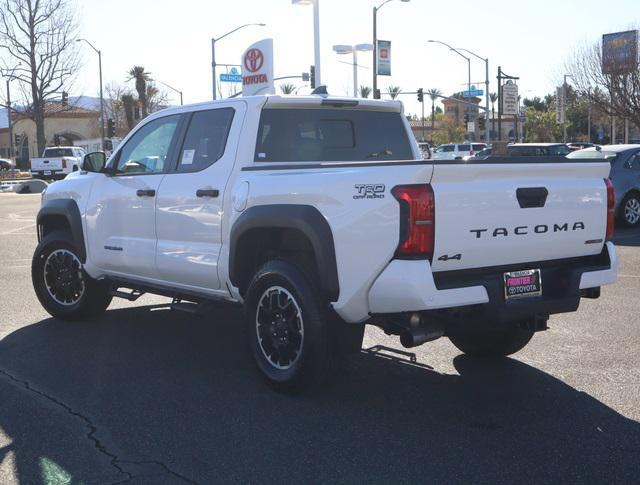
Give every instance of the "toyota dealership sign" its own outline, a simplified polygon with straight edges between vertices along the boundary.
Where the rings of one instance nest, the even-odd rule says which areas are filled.
[[[275,94],[273,74],[273,39],[265,39],[251,45],[243,54],[241,59],[242,77],[242,92],[243,96],[262,94]]]

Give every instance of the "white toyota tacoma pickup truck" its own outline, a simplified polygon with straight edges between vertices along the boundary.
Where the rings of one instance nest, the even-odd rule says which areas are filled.
[[[314,95],[306,97],[256,96],[167,109],[149,116],[130,133],[107,162],[101,152],[86,155],[82,169],[47,188],[37,219],[39,241],[32,264],[33,285],[40,301],[49,314],[62,319],[88,318],[104,311],[114,296],[133,300],[145,292],[172,297],[177,310],[224,299],[244,305],[246,335],[259,370],[275,388],[299,388],[321,379],[339,354],[360,350],[365,323],[379,326],[409,348],[445,335],[464,353],[490,357],[509,355],[523,348],[537,331],[546,330],[549,315],[577,310],[581,297],[598,298],[601,286],[617,280],[616,252],[612,242],[614,193],[608,178],[610,164],[597,160],[494,158],[475,162],[422,160],[400,102],[346,99]]]
[[[30,170],[32,177],[42,179],[61,179],[67,176],[68,174],[79,170],[83,162],[84,157],[86,154],[82,148],[70,146],[68,147],[49,147],[44,150],[41,158],[33,158],[30,162]]]

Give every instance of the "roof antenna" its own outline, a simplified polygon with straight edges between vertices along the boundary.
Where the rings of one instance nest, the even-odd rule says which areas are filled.
[[[313,95],[328,95],[328,93],[326,85],[321,85],[317,87],[310,93]]]

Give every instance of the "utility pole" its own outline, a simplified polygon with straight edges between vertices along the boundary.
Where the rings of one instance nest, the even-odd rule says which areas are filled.
[[[8,119],[9,141],[9,160],[15,156],[14,150],[13,127],[12,125],[11,110],[10,83],[11,77],[8,77],[6,82],[7,98],[7,115]]]
[[[426,141],[425,130],[425,122],[424,103],[424,98],[421,103],[422,113],[421,121],[422,125],[422,140],[423,142]]]
[[[498,77],[497,75],[498,83],[498,140],[502,142],[502,83],[502,74],[501,65],[498,68]]]
[[[377,41],[377,11],[379,7],[374,6],[373,9],[373,67],[372,65],[373,77],[372,87],[373,93],[373,99],[376,99],[377,93],[377,48],[378,50]]]

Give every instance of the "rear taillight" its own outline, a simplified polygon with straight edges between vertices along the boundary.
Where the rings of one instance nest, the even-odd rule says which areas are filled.
[[[63,159],[61,160],[62,164],[62,168],[65,169],[67,168],[67,160],[65,159]]]
[[[392,188],[392,194],[400,202],[400,242],[396,251],[396,257],[406,259],[416,259],[429,258],[433,255],[435,224],[435,203],[433,190],[430,185],[403,185]]]
[[[607,218],[606,235],[605,240],[608,241],[612,239],[614,234],[615,226],[615,194],[613,185],[610,179],[605,179],[605,181],[607,192]]]

